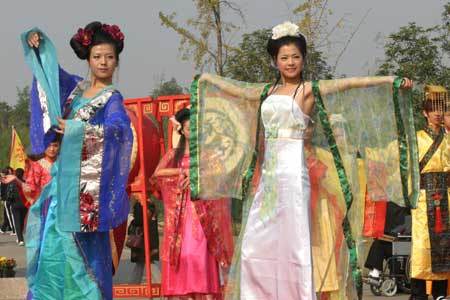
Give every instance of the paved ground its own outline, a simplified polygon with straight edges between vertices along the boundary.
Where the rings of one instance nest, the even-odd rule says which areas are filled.
[[[17,263],[17,269],[16,278],[10,279],[0,279],[0,300],[7,299],[9,300],[24,299],[26,293],[25,270],[25,248],[17,245],[15,241],[17,237],[3,234],[0,234],[0,256],[12,257],[16,259]],[[128,249],[125,249],[123,254],[120,268],[118,273],[114,280],[117,283],[127,283],[131,280],[129,275],[132,272],[134,265],[129,262],[130,253]],[[376,297],[372,295],[369,289],[365,285],[363,300],[376,300],[397,299],[404,300],[408,299],[408,295],[397,295],[391,298],[385,297]]]

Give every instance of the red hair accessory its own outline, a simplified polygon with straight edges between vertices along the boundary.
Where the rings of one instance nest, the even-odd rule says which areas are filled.
[[[124,39],[124,35],[121,31],[119,27],[117,25],[113,25],[103,24],[102,26],[102,30],[107,33],[114,39],[118,41],[123,41]]]
[[[81,28],[79,28],[73,39],[80,43],[85,47],[90,45],[92,41],[92,39],[93,31],[88,29],[89,30],[85,30]]]

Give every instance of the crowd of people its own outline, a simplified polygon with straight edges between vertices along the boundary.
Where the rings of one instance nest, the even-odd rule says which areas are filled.
[[[450,116],[447,94],[431,89],[426,91],[423,110],[428,125],[415,136],[407,129],[404,137],[387,144],[383,139],[389,132],[378,133],[379,140],[356,142],[352,134],[357,126],[367,137],[374,125],[368,119],[361,123],[344,107],[353,101],[364,104],[379,99],[403,100],[412,83],[409,79],[392,76],[344,78],[325,81],[305,81],[304,70],[308,47],[306,39],[295,24],[287,22],[274,27],[267,43],[267,51],[279,74],[273,84],[242,83],[206,73],[193,81],[190,107],[179,110],[171,120],[180,139],[173,149],[167,149],[150,180],[157,182],[164,207],[164,225],[162,243],[159,247],[158,223],[154,203],[137,203],[133,209],[133,222],[128,225],[130,208],[127,188],[133,142],[133,134],[120,92],[113,86],[113,78],[126,38],[118,26],[93,22],[78,30],[69,42],[76,56],[86,61],[90,71],[89,78],[84,79],[66,72],[58,62],[54,45],[42,31],[35,28],[21,35],[25,58],[34,75],[31,93],[30,137],[33,154],[29,156],[25,169],[4,169],[1,179],[5,214],[1,232],[12,231],[20,245],[26,245],[27,263],[28,299],[112,299],[112,275],[117,271],[115,241],[124,240],[127,225],[129,238],[126,243],[132,250],[131,261],[135,263],[131,282],[141,283],[145,260],[142,242],[144,206],[147,211],[151,262],[161,261],[161,293],[169,299],[353,299],[361,297],[361,272],[357,256],[363,253],[359,239],[362,221],[358,211],[364,198],[360,194],[387,201],[386,230],[390,231],[406,214],[412,216],[411,299],[426,299],[425,280],[432,280],[435,300],[445,295],[450,274],[450,240],[448,195],[450,163]],[[398,209],[389,200],[391,187],[400,186],[408,199],[408,181],[403,174],[415,168],[403,168],[412,160],[417,149],[420,162],[420,193],[411,206]],[[366,263],[373,277],[379,276],[383,263],[385,245],[375,241]],[[389,162],[381,155],[376,164],[393,169],[388,180],[373,177],[370,168],[372,156],[367,153],[395,152]],[[242,199],[243,210],[239,237],[233,235],[231,199]],[[384,122],[402,123],[400,116],[395,117],[385,113]],[[362,183],[365,175],[367,183],[375,179],[378,185],[373,189]],[[324,139],[315,142],[319,124]],[[408,101],[403,101],[395,109],[408,108]]]

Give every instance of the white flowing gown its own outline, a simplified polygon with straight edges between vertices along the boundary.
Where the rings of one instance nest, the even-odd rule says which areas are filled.
[[[310,118],[303,113],[291,96],[285,95],[271,95],[262,103],[261,114],[265,132],[265,154],[262,175],[250,211],[242,242],[241,263],[241,300],[310,300],[316,298],[314,290],[310,235],[310,187],[308,170],[306,166],[303,135]]]

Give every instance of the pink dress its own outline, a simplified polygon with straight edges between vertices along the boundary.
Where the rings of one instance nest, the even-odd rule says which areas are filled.
[[[202,211],[204,207],[193,202],[190,198],[190,189],[182,191],[178,188],[179,176],[163,177],[157,179],[161,190],[165,216],[164,233],[161,255],[162,269],[162,295],[167,296],[192,296],[200,300],[202,295],[214,295],[218,300],[221,291],[218,258],[217,251],[208,251],[208,241],[202,226],[198,211],[203,215]],[[158,168],[172,168],[174,151],[170,151],[161,161]],[[184,156],[181,161],[180,168],[189,169],[189,156]],[[233,248],[227,239],[227,249]],[[227,236],[231,236],[231,231],[225,230]],[[227,253],[227,257],[231,259],[232,253]],[[225,225],[230,228],[231,222]],[[216,248],[225,248],[221,246]],[[222,253],[227,251],[218,251]]]

